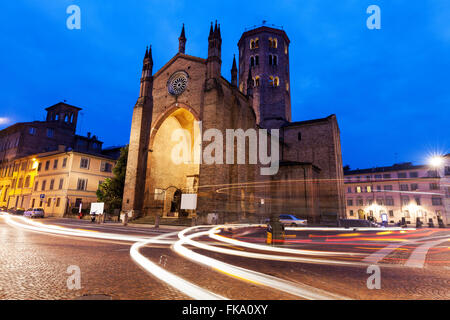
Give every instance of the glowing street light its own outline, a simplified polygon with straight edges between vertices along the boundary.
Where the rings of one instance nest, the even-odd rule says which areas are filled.
[[[430,160],[430,165],[436,168],[437,168],[443,165],[444,160],[442,156],[433,156]]]

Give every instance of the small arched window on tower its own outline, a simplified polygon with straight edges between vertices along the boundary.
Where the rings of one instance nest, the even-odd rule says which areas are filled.
[[[278,63],[278,57],[275,55],[273,55],[273,60],[272,61],[274,66],[276,66]]]
[[[255,41],[255,48],[259,48],[259,38],[256,38]]]
[[[253,39],[251,39],[250,42],[250,49],[254,49],[255,48],[255,44]]]
[[[254,67],[255,63],[255,60],[253,56],[251,56],[250,59],[250,66],[253,67]]]
[[[64,122],[66,122],[66,124],[69,120],[69,116],[66,114],[64,118]]]
[[[269,65],[272,65],[273,61],[273,57],[270,53],[269,55]]]
[[[70,123],[73,123],[74,121],[74,115],[72,112],[70,119]]]
[[[258,66],[259,64],[259,55],[255,55],[255,65]]]
[[[275,77],[271,76],[269,78],[269,86],[274,86],[274,78]]]
[[[277,38],[275,38],[272,40],[272,44],[273,48],[277,48]]]
[[[259,87],[260,85],[260,77],[258,76],[257,75],[254,79],[254,87]]]
[[[273,82],[275,87],[278,87],[279,85],[279,78],[277,77],[275,77]]]
[[[301,132],[298,132],[298,141],[301,141],[302,140],[302,136]]]
[[[273,44],[273,41],[271,37],[269,37],[268,42],[269,48],[272,48]]]

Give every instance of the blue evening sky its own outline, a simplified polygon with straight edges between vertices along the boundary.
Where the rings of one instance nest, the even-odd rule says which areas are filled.
[[[290,53],[293,120],[298,121],[323,117],[336,113],[340,125],[343,161],[355,169],[410,161],[422,164],[432,152],[450,152],[449,124],[450,112],[450,0],[415,1],[387,0],[218,1],[166,1],[16,0],[0,2],[0,129],[19,121],[42,120],[45,115],[44,108],[63,100],[83,108],[78,127],[78,134],[94,133],[108,146],[128,143],[132,111],[139,92],[139,82],[145,46],[153,44],[154,73],[177,52],[181,23],[186,24],[187,54],[206,58],[210,22],[217,19],[222,26],[222,74],[229,79],[233,54],[237,54],[237,42],[245,28],[267,20],[269,24],[282,25],[291,40]],[[81,9],[81,30],[68,30],[66,26],[66,7],[76,3]],[[366,8],[372,4],[381,6],[381,30],[369,30],[366,26]]]

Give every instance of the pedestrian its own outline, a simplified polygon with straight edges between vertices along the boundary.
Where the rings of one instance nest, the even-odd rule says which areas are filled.
[[[91,223],[94,223],[95,221],[95,213],[93,213],[95,212],[91,213]]]

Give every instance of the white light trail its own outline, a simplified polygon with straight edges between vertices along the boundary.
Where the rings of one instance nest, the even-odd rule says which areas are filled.
[[[274,247],[241,241],[222,236],[216,234],[218,230],[229,226],[222,225],[211,229],[209,232],[209,236],[214,239],[218,241],[225,242],[237,246],[249,248],[258,250],[285,253],[301,255],[307,255],[330,256],[344,256],[342,255],[358,256],[363,255],[359,253],[335,252],[324,251],[310,250],[305,250],[286,248]]]
[[[293,295],[312,300],[330,300],[347,299],[349,298],[334,294],[302,284],[293,283],[289,281],[271,276],[265,274],[235,266],[194,252],[188,249],[183,246],[188,240],[200,236],[196,233],[186,236],[185,235],[186,233],[202,226],[192,227],[181,231],[178,235],[180,239],[172,247],[174,251],[187,258],[193,261],[213,268],[226,274],[258,284],[270,287],[287,293]]]
[[[163,269],[152,262],[139,253],[139,249],[151,243],[156,244],[170,244],[174,241],[169,241],[161,240],[161,238],[173,235],[172,233],[158,236],[150,239],[146,238],[126,235],[122,235],[84,230],[63,228],[59,226],[45,224],[21,217],[16,217],[31,225],[24,224],[16,222],[10,215],[3,215],[9,225],[33,231],[50,233],[54,234],[101,239],[135,242],[130,249],[130,254],[133,260],[147,271],[158,279],[164,282],[190,297],[194,299],[210,300],[223,299],[227,298],[215,294],[183,279]]]

